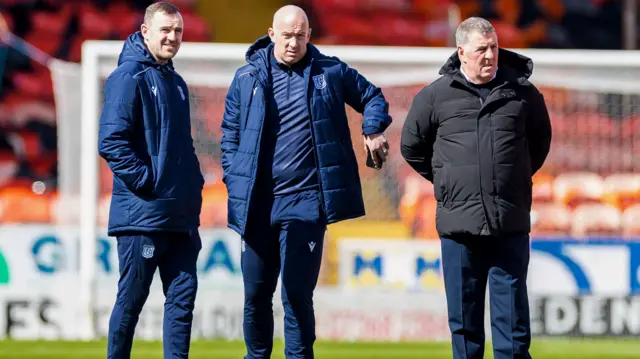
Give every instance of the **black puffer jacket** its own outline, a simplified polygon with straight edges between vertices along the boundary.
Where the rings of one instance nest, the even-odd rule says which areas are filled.
[[[414,99],[402,131],[401,152],[406,161],[420,174],[433,183],[437,206],[436,225],[439,235],[445,237],[460,235],[484,235],[499,236],[529,233],[532,192],[532,176],[543,164],[549,152],[551,140],[551,124],[543,96],[529,80],[534,64],[529,58],[500,48],[496,85],[484,102],[460,71],[460,60],[455,52],[440,70],[442,77],[420,91]]]

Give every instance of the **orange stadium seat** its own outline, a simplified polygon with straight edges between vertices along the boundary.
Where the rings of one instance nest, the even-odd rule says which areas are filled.
[[[203,201],[201,214],[200,218],[202,227],[205,228],[223,227],[226,225],[227,217],[227,195],[226,188],[222,183],[212,186],[207,186],[203,191]]]
[[[622,228],[621,224],[622,220],[620,211],[615,207],[607,204],[587,203],[578,205],[574,210],[573,214],[571,232],[574,237],[599,236],[608,236],[620,234]]]
[[[553,190],[554,176],[545,173],[539,172],[533,176],[533,182],[532,191],[533,201],[538,203],[545,202],[551,202],[553,199]]]
[[[423,197],[421,204],[418,208],[416,215],[416,219],[412,231],[416,238],[422,239],[433,240],[439,238],[436,227],[436,217],[437,203],[434,198],[427,197]]]
[[[50,197],[46,195],[41,195],[35,194],[30,188],[17,188],[9,187],[0,190],[0,223],[49,223],[51,219],[51,206]]]
[[[572,208],[579,204],[589,202],[600,202],[604,188],[602,179],[597,173],[583,172],[560,173],[555,179],[553,186],[553,192],[554,200],[558,203],[564,204]]]
[[[622,232],[623,236],[628,237],[640,237],[640,204],[636,204],[630,206],[622,212]]]
[[[604,187],[603,200],[607,203],[617,207],[622,210],[633,204],[640,203],[640,174],[636,173],[617,173],[607,176],[604,180]]]
[[[399,207],[399,213],[401,221],[408,226],[412,226],[415,220],[418,207],[423,197],[427,196],[432,197],[433,191],[433,185],[429,182],[414,174],[409,174],[404,180],[403,193],[400,200]],[[423,188],[423,182],[429,183],[431,189],[430,191]]]
[[[531,232],[532,235],[550,236],[565,236],[571,234],[571,222],[572,218],[570,209],[562,204],[554,203],[542,203],[538,204],[534,203],[531,212],[531,223],[532,221]]]

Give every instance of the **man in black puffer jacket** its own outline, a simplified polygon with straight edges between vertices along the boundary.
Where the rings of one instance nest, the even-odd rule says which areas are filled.
[[[487,281],[490,289],[492,337],[495,359],[530,358],[529,349],[531,339],[529,311],[526,281],[529,261],[529,240],[533,174],[541,168],[549,152],[551,140],[551,125],[543,96],[528,79],[533,69],[533,62],[524,56],[499,48],[495,30],[489,22],[480,18],[470,18],[461,23],[456,33],[457,52],[451,56],[440,71],[441,77],[416,95],[403,128],[401,143],[401,152],[406,161],[422,176],[433,183],[437,204],[436,227],[441,238],[444,278],[453,348],[454,359],[482,359],[484,350],[484,306]]]

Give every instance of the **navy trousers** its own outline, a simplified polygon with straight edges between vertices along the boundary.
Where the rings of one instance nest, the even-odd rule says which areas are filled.
[[[484,329],[485,295],[488,282],[490,299],[490,313],[494,359],[531,359],[529,352],[531,338],[529,304],[526,284],[530,254],[529,235],[508,237],[484,237],[468,236],[453,238],[441,238],[443,271],[454,359],[482,359],[484,354],[485,336]]]
[[[129,359],[135,330],[139,317],[149,293],[150,286],[156,270],[158,267],[165,297],[163,328],[164,359],[188,358],[190,343],[194,305],[198,285],[196,264],[198,255],[202,247],[201,239],[196,229],[190,233],[129,233],[117,237],[117,245],[120,276],[116,301],[110,317],[108,339],[107,359]]]
[[[273,344],[274,324],[272,305],[278,278],[281,274],[281,294],[284,311],[285,358],[314,358],[313,345],[315,341],[315,320],[313,304],[313,293],[317,283],[321,264],[326,221],[322,215],[319,191],[305,191],[300,193],[268,199],[264,194],[252,209],[251,224],[242,239],[241,265],[244,283],[244,319],[243,326],[245,343],[247,350],[246,359],[270,358]]]

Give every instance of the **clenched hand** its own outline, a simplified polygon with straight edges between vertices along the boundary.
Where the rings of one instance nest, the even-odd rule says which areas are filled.
[[[365,135],[364,140],[365,153],[371,152],[372,157],[375,165],[378,169],[385,162],[388,155],[389,145],[386,138],[381,132],[377,134]]]

